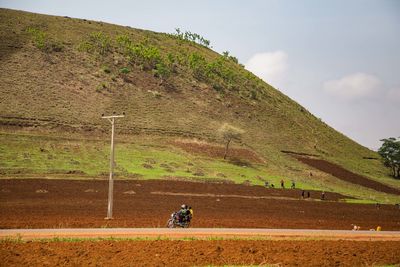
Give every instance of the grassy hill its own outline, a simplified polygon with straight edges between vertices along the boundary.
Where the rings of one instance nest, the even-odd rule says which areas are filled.
[[[125,112],[126,117],[117,121],[117,174],[122,178],[208,179],[261,184],[266,180],[277,184],[280,179],[294,180],[300,188],[334,191],[365,199],[393,202],[399,200],[398,196],[389,195],[346,182],[301,163],[285,151],[313,155],[341,166],[351,171],[399,189],[400,183],[390,178],[386,169],[381,166],[376,153],[360,145],[333,129],[295,102],[245,69],[230,54],[221,55],[211,50],[203,37],[188,33],[165,34],[81,19],[42,15],[0,8],[0,128],[0,172],[3,177],[35,176],[58,177],[100,177],[106,175],[109,149],[109,124],[100,115]],[[245,131],[242,140],[233,144],[233,154],[223,161],[218,151],[224,144],[216,132],[226,122]]]

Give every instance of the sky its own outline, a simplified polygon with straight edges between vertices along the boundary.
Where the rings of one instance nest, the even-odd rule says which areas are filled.
[[[214,50],[218,52],[229,51],[231,55],[236,56],[246,68],[303,106],[319,118],[337,130],[364,146],[376,151],[381,145],[380,139],[390,137],[400,137],[400,0],[249,0],[245,1],[233,0],[204,0],[200,1],[184,0],[149,0],[143,1],[115,0],[111,1],[77,0],[0,0],[0,7],[28,11],[37,13],[89,19],[161,32],[173,33],[178,28],[200,34],[210,41]]]

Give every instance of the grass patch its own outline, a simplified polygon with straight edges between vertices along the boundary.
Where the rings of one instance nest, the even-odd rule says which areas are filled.
[[[154,241],[183,241],[187,242],[196,241],[243,241],[284,241],[314,241],[325,240],[327,239],[315,237],[269,237],[267,236],[253,237],[189,237],[191,236],[177,238],[160,236],[154,237],[85,237],[81,238],[77,237],[59,237],[45,238],[29,239],[25,239],[20,235],[2,238],[0,238],[0,242],[9,243],[16,243],[39,242],[45,243],[54,242],[103,242],[107,241],[118,242],[123,242],[127,241],[131,242]]]
[[[115,174],[116,179],[176,179],[210,181],[225,181],[233,183],[264,186],[265,180],[279,189],[281,180],[285,180],[285,187],[290,188],[292,179],[296,184],[296,188],[307,190],[325,190],[355,197],[359,200],[347,200],[363,203],[398,203],[400,200],[398,196],[390,195],[347,183],[332,177],[321,180],[307,177],[308,172],[303,172],[296,161],[288,161],[286,169],[293,170],[284,176],[278,174],[283,173],[276,165],[254,163],[248,166],[241,166],[232,162],[200,155],[194,155],[165,143],[165,139],[147,137],[142,139],[119,136],[116,145],[115,159],[116,163]],[[109,141],[78,136],[61,136],[37,135],[22,133],[9,134],[4,132],[0,132],[0,177],[35,177],[81,179],[97,177],[102,178],[108,177],[109,169]]]
[[[91,140],[54,139],[47,136],[13,135],[0,133],[0,169],[3,175],[24,174],[73,174],[84,177],[101,176],[106,176],[109,170],[109,145],[107,141]],[[251,185],[262,185],[265,183],[259,177],[277,185],[281,177],[268,174],[268,169],[261,164],[254,167],[246,167],[238,166],[227,161],[204,157],[197,157],[162,144],[151,145],[138,143],[125,143],[116,144],[116,166],[115,170],[116,176],[124,179],[136,175],[142,179],[162,179],[168,177],[178,177],[190,179],[213,180],[228,180],[234,183],[243,183],[249,180]]]
[[[372,200],[364,199],[344,199],[343,201],[347,203],[358,204],[376,204],[377,202]]]

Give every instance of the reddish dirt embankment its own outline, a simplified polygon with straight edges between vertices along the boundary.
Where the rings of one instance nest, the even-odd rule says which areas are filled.
[[[186,241],[176,241],[97,241],[69,242],[36,242],[22,243],[0,242],[0,257],[4,266],[110,266],[202,266],[211,265],[215,266],[228,265],[257,265],[278,264],[282,266],[364,266],[399,264],[400,256],[398,252],[400,248],[400,242],[388,241],[383,242],[377,241],[373,242],[359,241],[273,241],[269,240],[257,241],[248,240]]]
[[[174,141],[172,144],[182,149],[187,152],[194,154],[198,154],[203,155],[214,158],[220,158],[222,159],[225,153],[225,147],[213,145],[205,143],[200,143],[185,141]],[[236,148],[233,147],[229,148],[227,158],[232,161],[237,161],[245,163],[265,163],[264,159],[263,159],[253,151],[248,149],[242,148]]]
[[[319,201],[320,192],[312,191],[310,199],[301,199],[301,190],[283,189],[270,189],[259,186],[248,186],[232,184],[199,183],[175,181],[142,181],[138,180],[122,181],[115,181],[114,192],[114,220],[106,221],[108,181],[104,180],[48,180],[33,179],[29,180],[0,180],[0,228],[39,228],[134,227],[164,227],[172,211],[177,210],[183,202],[192,206],[195,212],[192,227],[260,228],[330,229],[351,230],[353,224],[359,225],[363,231],[381,226],[383,230],[400,230],[400,209],[392,205],[381,205],[378,210],[374,205],[350,204],[335,201],[343,196],[331,193],[326,194],[327,201]]]
[[[369,179],[365,177],[351,172],[335,164],[320,159],[316,159],[305,157],[296,156],[297,159],[302,162],[317,169],[330,174],[342,180],[352,183],[356,184],[382,192],[391,194],[400,195],[400,190],[396,189],[375,181]]]

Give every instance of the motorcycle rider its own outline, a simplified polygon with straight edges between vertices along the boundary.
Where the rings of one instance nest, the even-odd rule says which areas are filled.
[[[188,209],[187,205],[183,204],[182,203],[181,208],[178,212],[179,219],[179,223],[184,223],[182,222],[186,221],[188,213]]]
[[[182,204],[180,210],[171,214],[171,218],[167,221],[167,227],[170,228],[180,227],[184,228],[188,228],[190,224],[193,214],[193,209],[184,204]]]

